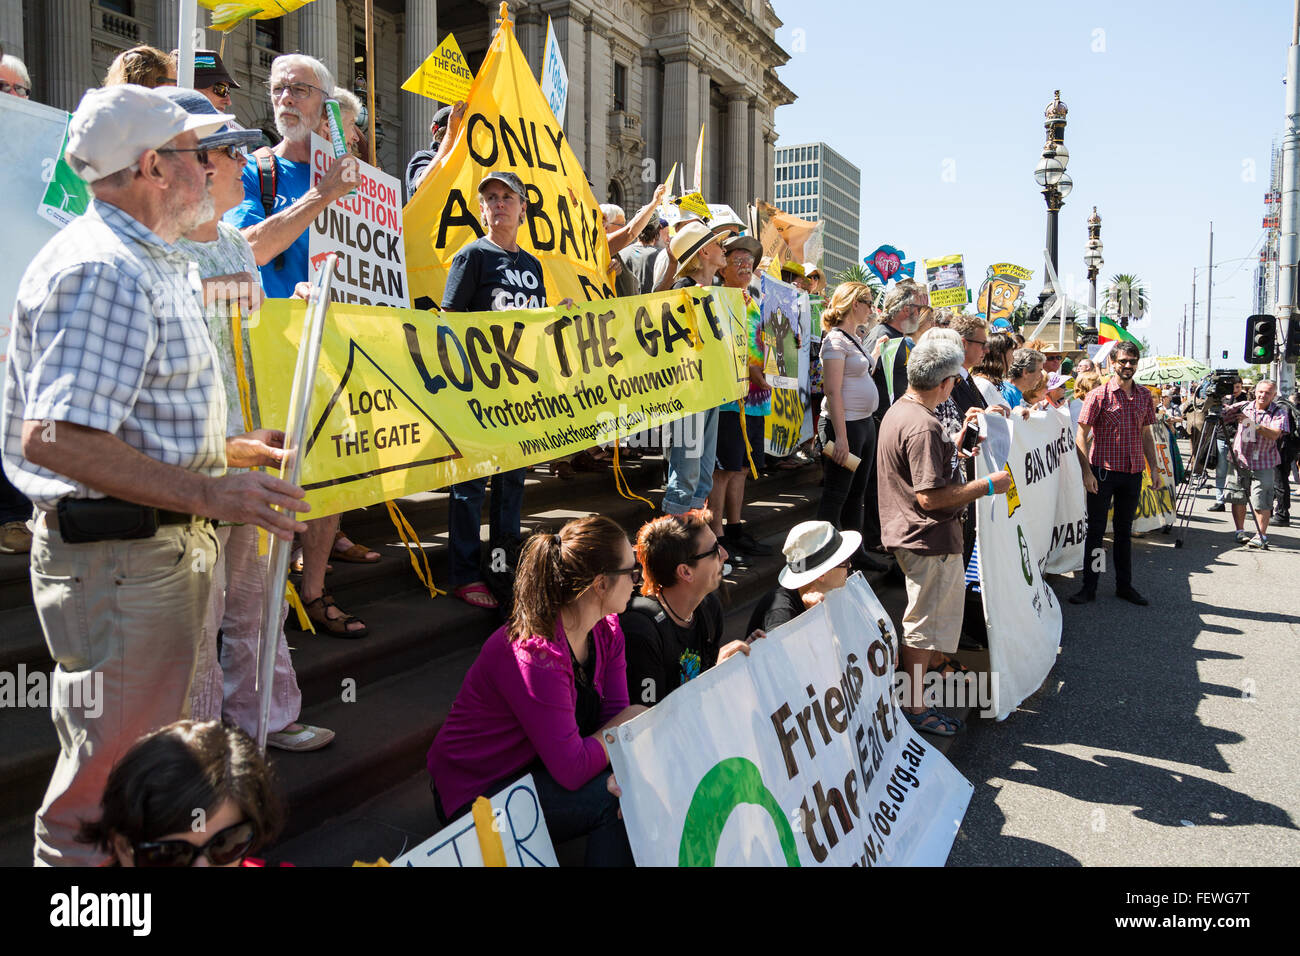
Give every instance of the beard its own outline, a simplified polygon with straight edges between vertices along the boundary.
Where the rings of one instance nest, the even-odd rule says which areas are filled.
[[[187,203],[183,197],[178,197],[173,208],[168,209],[169,216],[175,223],[180,235],[185,235],[200,226],[216,218],[215,203],[209,189],[205,188],[202,198],[198,203]]]
[[[899,330],[906,335],[911,335],[915,333],[919,327],[921,319],[918,312],[912,311],[907,319],[901,325]]]
[[[278,133],[286,140],[293,143],[303,142],[310,138],[312,130],[302,113],[295,108],[286,106],[275,113],[275,125]],[[293,124],[287,124],[284,119],[289,115],[297,118],[298,122]]]

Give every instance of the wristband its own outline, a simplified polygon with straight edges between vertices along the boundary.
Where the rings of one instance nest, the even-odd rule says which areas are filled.
[[[988,496],[994,496],[995,492],[994,485],[992,478],[988,477],[987,479],[988,483]]]

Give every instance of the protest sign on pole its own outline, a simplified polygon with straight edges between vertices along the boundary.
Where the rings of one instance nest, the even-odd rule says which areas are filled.
[[[976,500],[979,575],[987,628],[993,695],[996,719],[1002,720],[1040,686],[1054,664],[1060,642],[1062,618],[1059,602],[1044,575],[1070,572],[1082,568],[1086,519],[1085,497],[1069,414],[1065,409],[1048,409],[1033,413],[1026,419],[986,415],[987,437],[977,458],[977,477],[1005,469],[1011,473],[1013,486],[1004,494]]]
[[[963,256],[959,255],[953,255],[940,258],[924,260],[929,301],[931,308],[960,307],[965,305],[969,298],[964,270]]]
[[[418,94],[445,104],[450,104],[464,100],[468,94],[473,79],[473,75],[453,35],[449,33],[402,85],[402,90]]]
[[[904,262],[906,255],[901,249],[886,244],[880,246],[873,252],[864,258],[864,263],[882,284],[887,284],[891,278],[914,278],[915,262]]]
[[[799,391],[774,387],[771,398],[772,406],[771,413],[764,418],[765,453],[777,457],[788,457],[810,434],[811,426]],[[804,434],[805,430],[809,431],[808,435]]]
[[[1132,532],[1142,534],[1171,527],[1175,520],[1176,487],[1173,462],[1166,429],[1160,424],[1150,427],[1155,443],[1158,468],[1156,475],[1157,481],[1153,484],[1151,472],[1144,465],[1138,506],[1133,521]],[[1108,513],[1108,528],[1113,521],[1113,506]]]
[[[309,257],[314,272],[331,252],[338,255],[335,278],[331,290],[332,301],[406,308],[409,304],[402,217],[401,186],[397,179],[363,162],[358,162],[359,178],[354,192],[337,200],[319,214],[312,224],[309,235]],[[318,183],[335,160],[330,142],[312,133],[311,172],[313,183]]]
[[[565,117],[569,79],[551,19],[548,14],[547,31],[543,57],[541,85],[542,92],[558,122],[562,125]]]
[[[314,516],[323,516],[556,458],[738,399],[748,391],[744,344],[735,340],[746,319],[741,291],[719,288],[677,290],[574,307],[482,313],[437,313],[334,303],[325,332],[303,453],[302,480]],[[269,300],[257,314],[249,335],[262,422],[285,420],[284,389],[266,384],[286,382],[297,358],[304,308],[292,300]]]
[[[472,811],[449,823],[444,829],[393,861],[393,867],[484,867],[490,858],[507,867],[559,867],[532,775],[528,773],[487,800],[491,813],[481,814],[487,819],[479,820]]]
[[[480,219],[478,184],[489,171],[511,171],[520,177],[527,190],[526,222],[518,236],[519,245],[537,257],[543,267],[548,301],[613,298],[610,256],[598,200],[520,49],[509,20],[502,20],[467,96],[466,114],[444,164],[428,175],[433,185],[421,188],[406,206],[404,215],[411,300],[418,306],[425,299],[439,305],[452,259],[462,247],[485,234]]]
[[[762,245],[764,257],[771,258],[775,272],[771,273],[779,277],[779,265],[786,262],[806,263],[813,262],[822,267],[824,222],[812,222],[782,211],[764,200],[756,204],[757,237]]]
[[[1021,297],[1026,284],[1033,276],[1032,270],[1007,262],[990,264],[976,299],[977,313],[991,322],[1001,319],[1010,320]]]
[[[0,301],[0,368],[8,352],[11,312],[22,275],[37,252],[66,224],[85,210],[88,192],[84,182],[72,172],[63,159],[70,113],[16,96],[0,95],[0,122],[6,133],[0,140],[0,163],[6,171],[6,188],[0,191],[0,220],[5,224],[0,233]]]
[[[764,370],[770,386],[776,388],[807,391],[809,333],[811,321],[811,311],[808,295],[791,285],[763,274],[760,279],[761,285],[761,327],[765,353]]]
[[[753,644],[749,655],[736,655],[672,692],[649,711],[605,734],[615,776],[622,791],[621,809],[638,866],[756,866],[943,865],[974,789],[943,755],[912,731],[896,702],[892,648],[896,640],[890,618],[859,574],[821,603]]]

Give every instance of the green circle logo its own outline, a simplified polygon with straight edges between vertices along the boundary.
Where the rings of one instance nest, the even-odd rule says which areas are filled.
[[[714,866],[719,840],[728,819],[738,805],[755,804],[766,810],[772,818],[787,866],[800,867],[796,838],[789,821],[774,797],[764,784],[758,769],[750,760],[738,757],[723,760],[713,766],[703,777],[695,790],[685,819],[679,851],[679,867]]]
[[[1033,582],[1029,550],[1022,528],[1018,524],[1017,529],[1021,562],[1022,574],[1027,584],[1032,586]]]

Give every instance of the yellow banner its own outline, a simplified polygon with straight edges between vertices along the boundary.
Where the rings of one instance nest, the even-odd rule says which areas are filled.
[[[448,35],[412,75],[402,84],[401,89],[424,96],[445,104],[450,104],[463,100],[471,88],[473,75],[452,33]]]
[[[773,389],[771,411],[764,421],[765,447],[766,453],[778,457],[788,457],[801,443],[805,411],[798,391],[789,389]]]
[[[678,290],[600,302],[595,306],[484,313],[441,313],[334,303],[329,310],[313,394],[301,478],[315,518],[563,456],[735,400],[747,392],[744,339],[745,309],[741,291],[719,288]],[[289,392],[306,306],[294,300],[268,300],[251,324],[250,340],[262,422],[274,428],[287,421]]]
[[[517,44],[511,24],[505,20],[496,34],[468,94],[466,113],[446,163],[428,176],[404,210],[407,268],[412,300],[425,296],[440,305],[449,266],[459,249],[483,235],[477,189],[483,176],[492,171],[512,171],[520,177],[527,191],[527,220],[518,235],[519,244],[539,259],[545,274],[548,302],[558,302],[569,296],[576,301],[613,297],[609,250],[599,204],[576,157]]]

